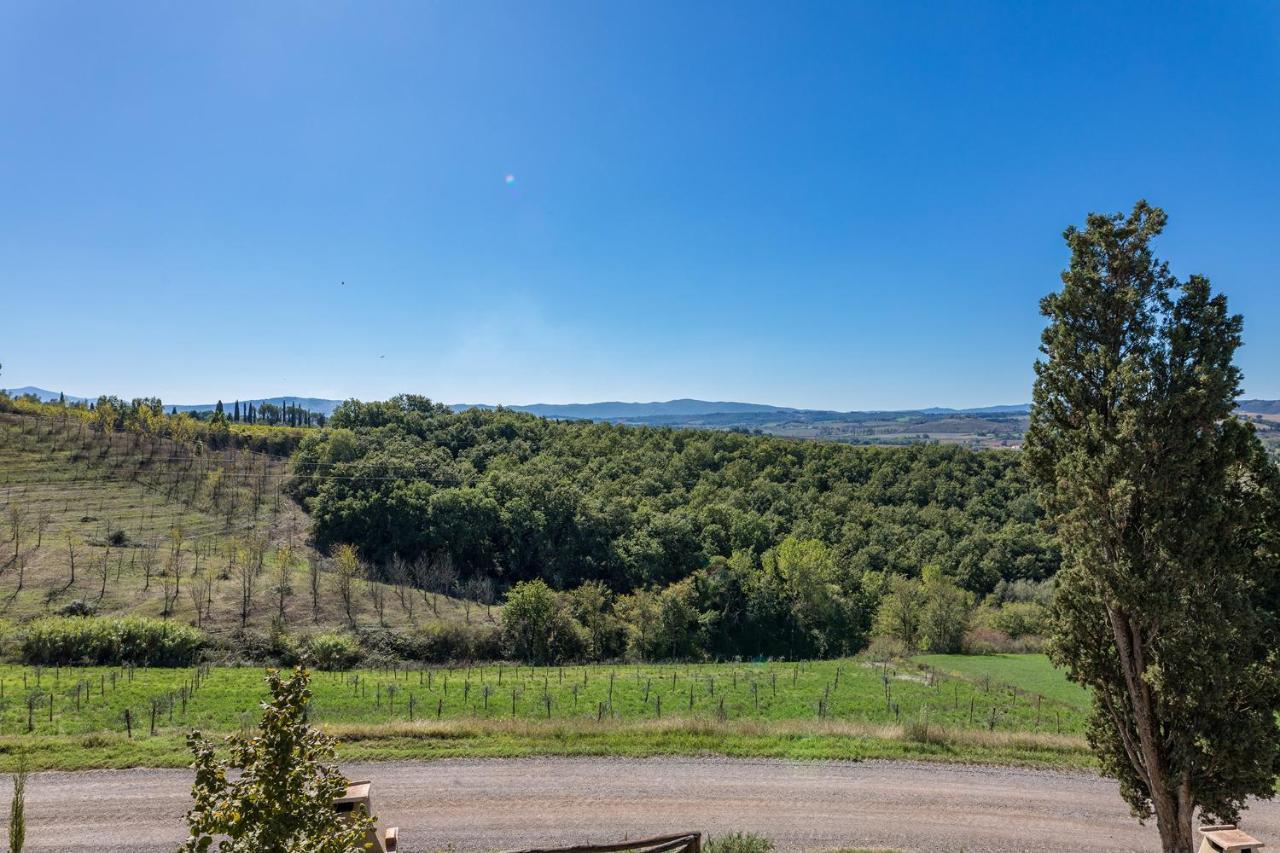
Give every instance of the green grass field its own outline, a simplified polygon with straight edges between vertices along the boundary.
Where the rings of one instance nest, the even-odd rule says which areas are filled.
[[[499,666],[313,673],[311,718],[340,737],[343,757],[421,757],[536,754],[720,754],[818,758],[905,757],[1053,764],[1087,764],[1082,745],[1083,706],[1048,695],[1062,690],[1061,678],[1041,656],[1028,656],[1021,668],[1010,667],[1013,684],[943,674],[937,670],[876,664],[858,659],[807,663],[582,666],[542,668]],[[59,768],[186,763],[182,737],[192,728],[221,734],[252,726],[265,690],[261,669],[220,667],[197,670],[34,667],[0,666],[0,768],[13,762],[18,751],[29,752],[33,765]],[[125,710],[132,720],[133,738],[125,730]]]
[[[918,655],[913,661],[926,664],[943,672],[963,677],[976,682],[985,682],[988,677],[993,684],[1012,686],[1041,695],[1057,702],[1084,710],[1089,709],[1089,695],[1085,689],[1067,680],[1063,672],[1053,667],[1044,655],[1022,654],[1002,654],[998,655]]]

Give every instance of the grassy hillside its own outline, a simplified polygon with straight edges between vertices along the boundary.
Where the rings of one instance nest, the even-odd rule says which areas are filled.
[[[1053,667],[1046,656],[1035,654],[998,654],[994,655],[920,655],[913,660],[940,671],[976,682],[1018,687],[1083,711],[1088,709],[1090,702],[1087,690],[1067,680],[1062,670]]]
[[[83,604],[101,614],[125,613],[168,617],[202,627],[220,638],[244,626],[264,633],[277,621],[290,631],[307,631],[349,624],[328,562],[307,545],[308,519],[295,503],[279,493],[286,463],[278,458],[240,450],[196,450],[165,439],[95,432],[81,422],[0,413],[0,618],[14,624]],[[395,586],[359,582],[352,593],[352,610],[356,625],[404,630],[437,622],[466,620],[463,606],[446,596],[400,595]],[[246,585],[243,571],[257,560],[261,567],[249,581],[247,616],[241,619]],[[312,568],[317,568],[315,596],[312,590]]]

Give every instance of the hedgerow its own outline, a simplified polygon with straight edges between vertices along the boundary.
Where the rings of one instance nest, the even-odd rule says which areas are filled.
[[[173,622],[141,617],[50,617],[33,621],[27,628],[22,643],[22,657],[26,663],[47,665],[84,663],[101,665],[128,664],[151,666],[186,666],[196,661],[205,643],[205,635],[197,629]]]

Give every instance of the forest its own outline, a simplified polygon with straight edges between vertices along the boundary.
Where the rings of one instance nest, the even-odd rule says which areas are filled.
[[[481,599],[507,590],[506,629],[518,657],[537,660],[755,655],[826,656],[857,651],[865,645],[876,609],[892,578],[929,577],[972,599],[1017,582],[1034,584],[1053,576],[1059,563],[1058,545],[1042,525],[1015,453],[936,446],[864,448],[717,431],[646,428],[547,419],[505,410],[455,412],[423,397],[402,396],[380,403],[345,402],[324,428],[305,433],[293,458],[289,490],[310,513],[318,547],[354,546],[370,570],[393,582],[450,574]],[[516,612],[537,612],[524,645],[514,619]]]

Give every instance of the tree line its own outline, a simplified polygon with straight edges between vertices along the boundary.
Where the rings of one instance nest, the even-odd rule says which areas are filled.
[[[163,402],[157,397],[134,398],[127,401],[114,396],[103,395],[93,401],[43,402],[32,394],[12,398],[0,392],[0,411],[53,419],[86,427],[100,433],[126,433],[148,439],[157,438],[169,439],[185,446],[201,445],[217,450],[232,448],[285,457],[292,453],[309,427],[323,422],[325,416],[300,410],[286,412],[273,404],[263,404],[271,418],[255,407],[252,420],[246,418],[248,406],[239,421],[225,411],[220,401],[211,412],[178,412],[173,406],[166,414]]]

